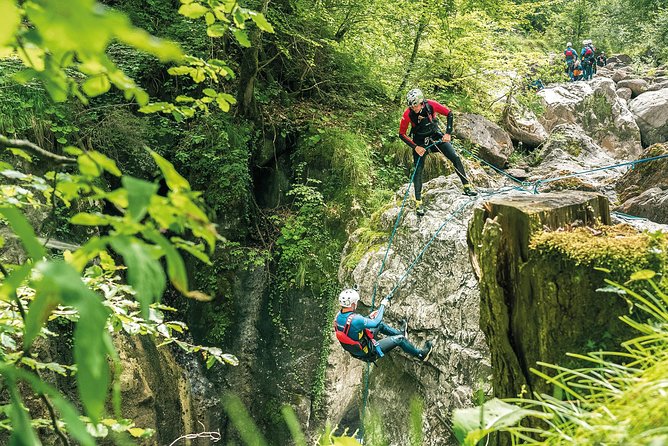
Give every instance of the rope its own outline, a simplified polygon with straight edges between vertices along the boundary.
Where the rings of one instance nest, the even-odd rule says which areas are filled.
[[[535,194],[539,193],[538,189],[540,185],[559,180],[587,174],[599,171],[609,170],[630,165],[633,167],[638,164],[665,158],[668,158],[668,154],[661,155],[622,163],[576,172],[569,174],[544,179],[540,179],[528,184],[533,185],[533,190]]]

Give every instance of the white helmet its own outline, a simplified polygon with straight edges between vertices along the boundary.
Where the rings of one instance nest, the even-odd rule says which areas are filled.
[[[572,42],[568,42],[567,45],[567,47],[571,47],[572,46]]]
[[[339,295],[339,302],[342,307],[349,307],[358,302],[360,298],[359,294],[356,290],[352,289],[344,289]]]
[[[588,44],[588,40],[583,40],[582,44],[586,46]]]
[[[409,107],[420,104],[424,101],[424,96],[421,90],[417,88],[410,90],[407,94],[407,103]]]

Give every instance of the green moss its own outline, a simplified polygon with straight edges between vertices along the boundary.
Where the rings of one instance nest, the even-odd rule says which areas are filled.
[[[607,269],[622,280],[626,280],[633,272],[643,269],[650,269],[662,273],[666,268],[666,251],[668,251],[668,241],[664,235],[659,234],[639,233],[633,228],[627,225],[617,225],[615,226],[603,226],[593,231],[589,228],[576,228],[570,231],[552,232],[542,232],[533,236],[530,242],[530,249],[535,253],[542,256],[553,256],[560,259],[569,260],[578,266]]]

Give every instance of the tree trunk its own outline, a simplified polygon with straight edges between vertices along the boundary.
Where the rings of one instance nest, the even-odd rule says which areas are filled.
[[[255,25],[250,33],[251,47],[245,48],[242,52],[239,77],[239,85],[237,95],[237,115],[248,118],[256,117],[258,113],[254,95],[254,90],[259,68],[259,56],[261,41],[262,30]],[[269,0],[263,0],[261,12],[266,15]]]
[[[408,81],[408,79],[417,56],[422,35],[427,25],[427,21],[423,18],[419,22],[414,41],[413,48],[410,58],[408,63],[401,83],[395,95],[394,101],[398,103],[401,99],[401,97]]]

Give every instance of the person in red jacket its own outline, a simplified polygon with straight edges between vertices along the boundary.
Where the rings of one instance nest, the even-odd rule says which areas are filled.
[[[420,89],[411,89],[407,95],[407,103],[408,107],[405,111],[400,122],[399,137],[413,149],[413,160],[417,167],[414,176],[414,182],[416,206],[416,213],[423,216],[425,212],[421,199],[422,185],[422,173],[424,166],[424,160],[419,161],[426,153],[440,151],[451,161],[463,185],[464,194],[471,196],[477,195],[477,191],[471,185],[468,180],[461,160],[450,143],[453,126],[453,113],[445,106],[433,100],[426,100]],[[447,117],[447,126],[444,134],[438,127],[436,117],[437,113]],[[411,127],[410,134],[407,134],[409,123]]]

